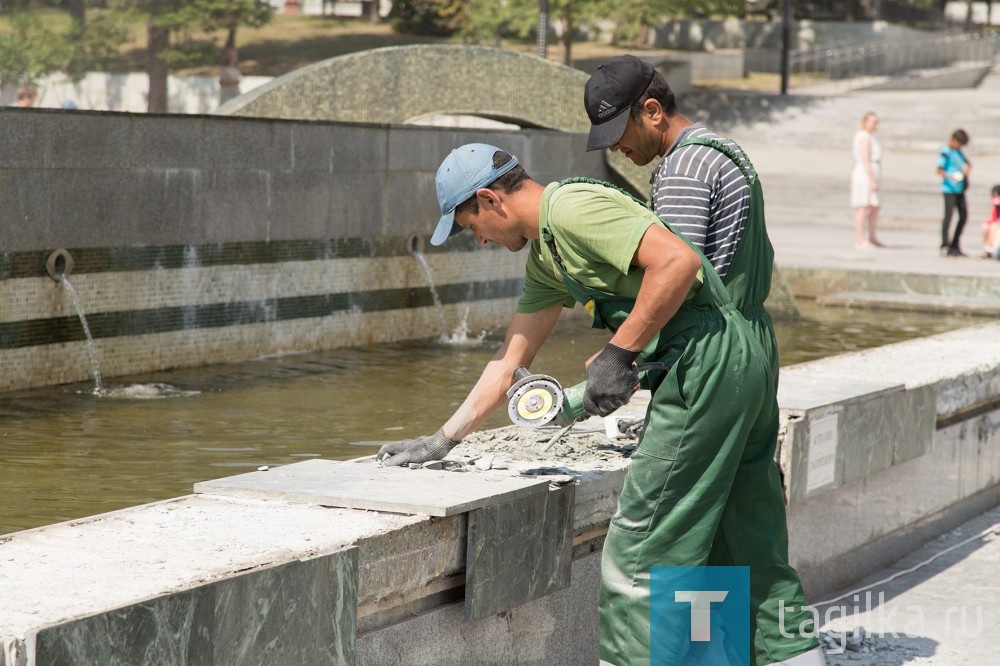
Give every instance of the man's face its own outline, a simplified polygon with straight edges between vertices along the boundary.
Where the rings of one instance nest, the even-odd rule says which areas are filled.
[[[474,235],[478,244],[483,245],[490,243],[504,247],[513,252],[517,252],[526,245],[527,239],[518,233],[512,221],[505,212],[499,196],[482,196],[477,193],[479,208],[478,213],[464,212],[456,213],[455,220],[460,226],[471,231]]]
[[[642,166],[648,164],[659,156],[660,144],[660,134],[652,126],[647,113],[643,112],[638,119],[630,116],[621,139],[610,147],[611,151],[618,150],[637,165]]]

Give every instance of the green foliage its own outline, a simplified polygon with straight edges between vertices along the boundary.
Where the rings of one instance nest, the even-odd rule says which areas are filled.
[[[0,80],[33,83],[45,76],[60,69],[68,61],[70,50],[66,38],[45,24],[38,12],[22,11],[12,15],[10,19],[10,32],[0,35]]]
[[[101,69],[104,63],[116,55],[120,46],[128,40],[130,24],[129,18],[125,14],[106,11],[92,14],[83,22],[74,22],[68,35],[69,57],[61,69],[67,73],[72,80],[77,81],[83,78],[88,71]]]
[[[412,34],[442,36],[451,36],[460,30],[466,21],[466,7],[469,3],[464,0],[394,0],[390,16],[390,22],[394,29],[399,32]]]
[[[539,4],[538,0],[468,0],[467,19],[462,26],[459,34],[465,41],[478,42],[492,42],[499,38],[508,38],[518,40],[529,40],[534,37],[538,26]]]
[[[218,60],[220,45],[213,34],[220,30],[235,30],[238,26],[260,27],[272,18],[273,10],[265,0],[118,0],[117,6],[143,15],[149,25],[170,31],[170,46],[156,54],[171,68],[209,64]]]

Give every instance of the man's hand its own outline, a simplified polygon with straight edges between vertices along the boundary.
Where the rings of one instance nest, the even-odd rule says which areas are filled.
[[[451,440],[444,435],[443,429],[439,429],[434,435],[426,436],[384,444],[376,455],[376,459],[381,461],[386,466],[397,466],[443,459],[460,441]]]
[[[600,416],[606,416],[629,402],[638,385],[638,372],[634,361],[640,352],[621,348],[609,342],[588,366],[586,387],[584,395],[584,407],[586,412]]]

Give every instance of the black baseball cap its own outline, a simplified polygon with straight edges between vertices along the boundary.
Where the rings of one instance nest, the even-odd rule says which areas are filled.
[[[654,68],[648,63],[632,55],[625,55],[613,58],[598,67],[586,84],[584,98],[585,107],[592,125],[589,135],[587,151],[608,148],[620,140],[625,130],[631,105],[643,95],[654,76]]]

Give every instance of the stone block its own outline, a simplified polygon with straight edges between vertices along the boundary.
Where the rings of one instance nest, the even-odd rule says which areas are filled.
[[[404,128],[389,128],[388,133],[388,157],[387,168],[391,171],[425,171],[433,175],[442,161],[450,151],[465,142],[456,140],[453,145],[442,141],[437,128],[422,129],[416,126],[408,126]]]
[[[0,224],[0,244],[6,252],[37,250],[41,257],[44,248],[54,248],[63,242],[56,230],[50,227],[54,201],[58,205],[58,201],[49,185],[55,178],[50,171],[42,169],[0,169],[0,197],[9,216],[10,223]]]
[[[206,131],[204,136],[202,169],[211,170],[269,170],[274,167],[274,127],[282,121],[272,121],[265,123],[244,123],[228,120],[213,121],[210,125],[212,131]]]
[[[836,487],[865,479],[889,467],[923,455],[931,450],[935,431],[934,392],[930,387],[918,387],[906,391],[902,385],[828,376],[798,377],[793,374],[783,376],[778,400],[788,419],[782,454],[782,465],[785,471],[790,502],[799,502],[810,496]]]
[[[307,240],[338,237],[341,226],[344,199],[332,199],[331,194],[332,175],[327,171],[301,171],[275,173],[270,179],[269,201],[270,235],[271,239],[290,240]],[[211,216],[206,216],[210,221],[218,218]],[[354,178],[348,180],[353,183]]]
[[[532,495],[544,495],[549,484],[546,480],[484,474],[467,474],[422,469],[418,470],[396,467],[381,467],[371,462],[340,462],[318,459],[283,466],[194,484],[194,492],[233,497],[271,499],[347,508],[438,516],[450,516]]]
[[[542,493],[469,512],[468,528],[465,616],[468,621],[477,620],[510,609],[569,587],[571,566],[575,485],[571,484]]]
[[[601,555],[597,553],[575,560],[572,564],[573,585],[569,588],[518,607],[507,613],[490,616],[472,623],[464,621],[462,605],[450,604],[358,636],[358,666],[383,666],[399,664],[430,666],[460,666],[494,664],[516,664],[520,666],[578,666],[599,663],[599,629],[598,606]]]
[[[5,113],[0,128],[0,145],[4,146],[0,154],[0,169],[32,169],[44,167],[51,163],[53,144],[60,140],[64,142],[71,141],[72,133],[63,135],[59,125],[51,115],[40,113],[19,113],[15,111],[11,113]],[[58,118],[60,122],[66,118]]]
[[[60,114],[51,146],[50,158],[52,167],[71,170],[108,169],[128,169],[136,155],[136,140],[144,131],[148,131],[149,125],[144,126],[131,122],[110,122],[99,114]]]
[[[185,123],[163,122],[159,119],[144,119],[139,123],[135,123],[132,149],[128,165],[142,169],[172,169],[176,168],[189,169],[201,169],[206,157],[203,152],[208,149],[206,142],[205,121],[200,119]],[[129,127],[128,123],[122,123],[118,126]]]
[[[174,223],[183,224],[189,220],[195,193],[187,184],[185,176],[175,180],[172,187],[167,187],[161,177],[156,199],[138,204],[130,188],[133,182],[132,174],[123,168],[94,168],[76,170],[71,177],[61,177],[54,172],[48,180],[50,230],[58,238],[57,247],[93,247],[96,239],[115,238],[123,244],[155,244],[159,240],[153,237],[162,224],[161,219],[151,220],[153,216],[160,215]],[[142,226],[143,233],[140,240],[131,225],[137,221],[127,213],[135,214]]]
[[[40,630],[35,637],[35,664],[51,666],[63,664],[181,664],[217,665],[326,664],[350,666],[355,662],[357,591],[357,549],[353,547],[318,557],[253,571],[242,575]]]

